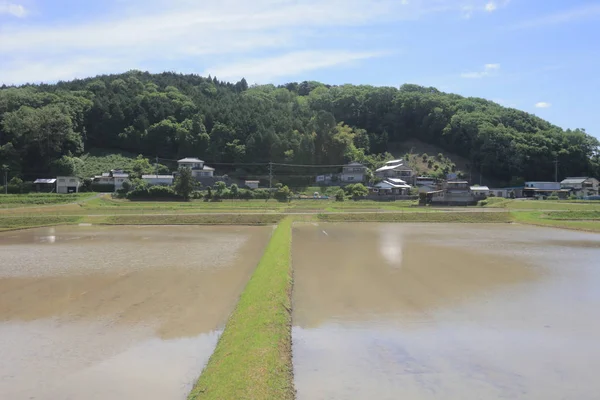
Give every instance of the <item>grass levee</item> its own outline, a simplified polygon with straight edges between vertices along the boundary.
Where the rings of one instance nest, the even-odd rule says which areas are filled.
[[[80,217],[66,216],[52,216],[40,215],[38,216],[18,216],[14,217],[10,216],[0,216],[0,231],[7,230],[30,228],[37,227],[68,224],[76,223],[81,219]]]
[[[423,212],[391,213],[363,213],[341,214],[318,214],[318,220],[326,222],[442,222],[447,223],[451,222],[466,223],[504,223],[511,222],[511,217],[509,212]]]
[[[291,218],[286,218],[276,228],[261,260],[246,287],[220,338],[216,348],[207,365],[189,396],[188,400],[203,399],[294,399],[293,376],[291,356],[291,290],[292,286],[291,267]]]
[[[119,215],[106,217],[101,223],[115,225],[218,225],[222,224],[239,225],[256,225],[273,224],[277,223],[282,219],[283,215],[279,214],[209,214],[184,215],[181,214],[177,215]]]

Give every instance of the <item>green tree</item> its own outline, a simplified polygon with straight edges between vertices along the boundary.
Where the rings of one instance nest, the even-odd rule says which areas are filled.
[[[338,189],[335,194],[335,197],[336,201],[343,202],[345,199],[345,193],[343,189]]]
[[[180,168],[177,177],[176,176],[174,188],[176,193],[180,196],[186,201],[189,200],[192,193],[196,187],[196,183],[192,173],[191,169],[187,168]]]
[[[229,189],[231,195],[234,199],[238,198],[239,194],[239,189],[237,184],[232,184]]]

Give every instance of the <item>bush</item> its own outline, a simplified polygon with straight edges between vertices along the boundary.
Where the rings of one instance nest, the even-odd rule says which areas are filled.
[[[239,192],[239,197],[240,199],[249,200],[254,198],[254,193],[252,190],[248,189],[240,189]]]
[[[478,206],[484,207],[484,206],[488,205],[488,200],[481,200],[477,202]]]
[[[113,184],[108,184],[92,183],[91,186],[91,190],[94,192],[98,192],[111,193],[115,191],[115,185]]]
[[[255,199],[267,199],[271,196],[269,196],[269,191],[265,189],[256,189],[254,190],[253,191],[253,195]]]
[[[551,195],[546,198],[544,199],[551,200],[559,200],[559,197],[554,195]]]
[[[335,200],[341,202],[345,200],[345,194],[343,189],[338,189],[338,190],[335,194]]]
[[[577,200],[577,196],[575,194],[571,194],[569,197],[569,200]]]
[[[196,200],[201,199],[202,199],[203,195],[204,194],[200,191],[196,191],[198,190],[191,192],[191,198]]]
[[[137,187],[132,191],[127,194],[126,197],[131,200],[154,200],[158,199],[165,200],[180,200],[183,198],[177,194],[172,187],[166,186],[153,186],[148,188],[141,186],[142,187]]]

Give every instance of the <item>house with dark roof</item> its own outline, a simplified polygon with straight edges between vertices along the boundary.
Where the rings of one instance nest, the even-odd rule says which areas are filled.
[[[579,197],[591,196],[595,196],[599,194],[599,182],[596,178],[584,177],[569,177],[560,182],[560,187],[564,190],[569,190],[573,194]]]

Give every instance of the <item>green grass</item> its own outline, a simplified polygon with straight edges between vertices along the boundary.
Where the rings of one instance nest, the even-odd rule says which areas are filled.
[[[93,149],[88,153],[78,158],[82,161],[76,165],[75,175],[85,178],[90,178],[96,175],[99,175],[104,172],[108,172],[112,169],[123,169],[128,170],[132,168],[134,159],[137,157],[137,154],[99,149]]]
[[[515,222],[533,225],[550,227],[595,232],[600,232],[600,220],[597,221],[573,218],[574,219],[563,219],[559,214],[570,214],[570,211],[552,213],[560,218],[550,218],[547,213],[531,211],[526,211],[524,212],[513,212],[511,213]],[[579,212],[573,215],[576,216],[582,216]]]
[[[94,193],[63,194],[32,193],[31,194],[13,195],[0,195],[0,208],[12,208],[36,205],[43,205],[64,204],[71,203],[89,198],[95,195]]]
[[[246,287],[219,340],[217,346],[206,367],[189,396],[188,400],[203,399],[293,399],[295,394],[293,384],[293,373],[291,355],[291,291],[292,287],[291,266],[291,218],[285,218],[274,232],[262,258]]]
[[[492,203],[490,203],[488,198],[488,203],[487,207],[493,207],[520,210],[596,210],[600,210],[600,202],[569,201],[567,200],[561,201],[539,200],[514,200],[508,199],[496,200]]]
[[[206,215],[125,215],[109,216],[97,222],[114,225],[184,225],[188,224],[193,225],[218,225],[222,224],[241,225],[255,225],[274,224],[279,222],[283,216],[280,214],[258,214],[254,215],[250,214],[212,215],[208,214]]]
[[[322,221],[331,222],[442,222],[446,223],[450,222],[467,223],[504,223],[512,221],[509,213],[499,212],[409,212],[407,213],[371,213],[339,214],[319,214],[318,219]]]
[[[600,210],[598,211],[565,211],[547,212],[541,215],[545,218],[556,220],[600,220]]]
[[[80,217],[50,216],[39,215],[41,216],[22,217],[0,216],[0,231],[5,230],[9,230],[29,228],[36,227],[57,225],[77,223],[80,219]]]

